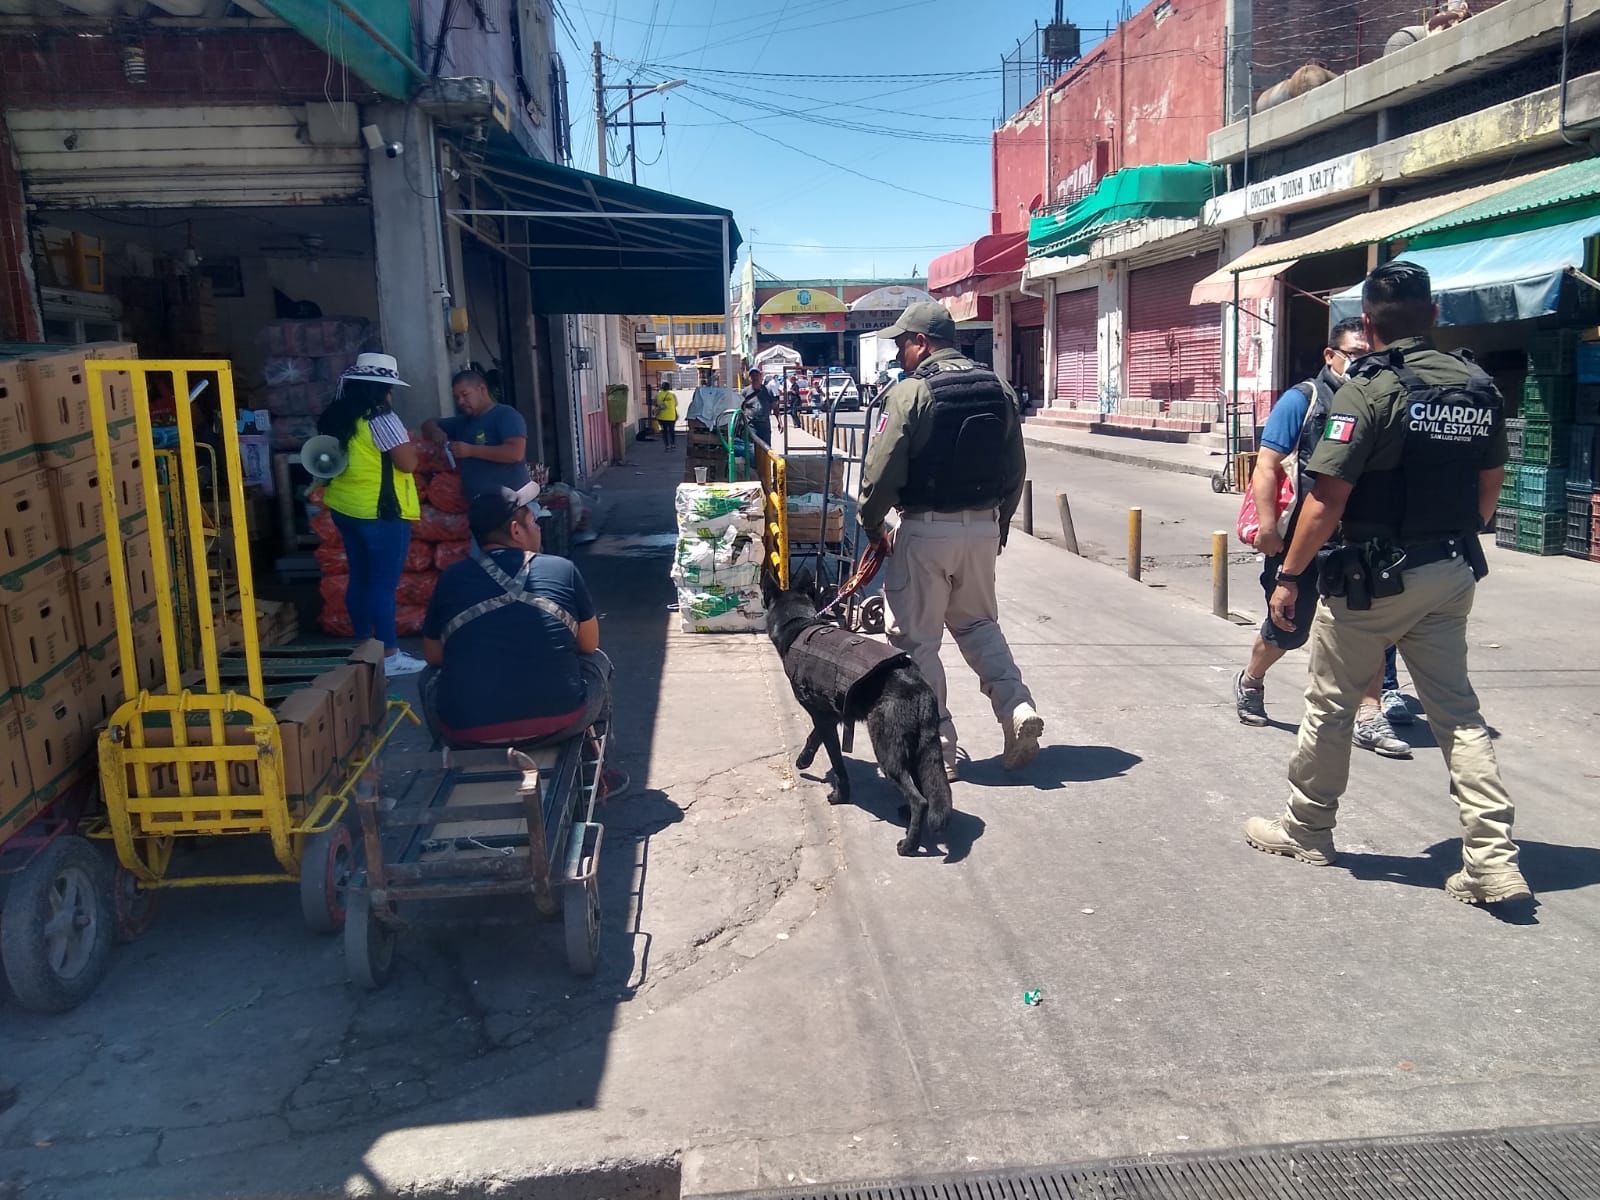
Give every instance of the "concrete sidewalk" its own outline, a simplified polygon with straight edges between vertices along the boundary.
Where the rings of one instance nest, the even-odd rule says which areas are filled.
[[[952,706],[969,756],[941,853],[898,859],[896,798],[857,745],[854,806],[827,808],[819,785],[787,767],[803,732],[774,655],[755,637],[688,638],[666,630],[662,508],[671,461],[652,469],[646,452],[605,481],[616,523],[582,566],[602,597],[606,643],[619,649],[621,730],[636,791],[608,809],[607,971],[593,986],[566,978],[553,929],[408,941],[398,981],[376,997],[346,990],[336,947],[303,934],[284,894],[227,892],[176,901],[146,941],[120,954],[104,989],[80,1011],[52,1021],[5,1010],[0,1057],[23,1096],[0,1120],[0,1180],[26,1181],[28,1199],[336,1196],[366,1188],[411,1196],[640,1194],[677,1176],[692,1193],[1325,1138],[1590,1119],[1600,1110],[1600,1056],[1592,1036],[1600,896],[1600,814],[1593,806],[1600,676],[1570,648],[1587,644],[1590,606],[1552,615],[1533,659],[1474,639],[1474,657],[1540,906],[1497,916],[1450,902],[1439,888],[1457,858],[1458,823],[1424,725],[1415,761],[1355,760],[1336,867],[1320,869],[1250,851],[1239,823],[1282,805],[1299,656],[1279,666],[1279,727],[1246,730],[1234,719],[1227,683],[1252,635],[1177,598],[1018,534],[1000,561],[1000,597],[1008,635],[1049,726],[1040,760],[1021,776],[1000,770],[1001,736],[959,655],[947,647]],[[1544,662],[1546,638],[1568,645],[1565,662]],[[594,1168],[632,1168],[632,1177],[583,1175]]]
[[[1146,440],[1133,436],[1064,428],[1025,421],[1023,431],[1025,445],[1030,448],[1085,456],[1162,471],[1208,476],[1227,468],[1226,456],[1203,447],[1186,443]]]

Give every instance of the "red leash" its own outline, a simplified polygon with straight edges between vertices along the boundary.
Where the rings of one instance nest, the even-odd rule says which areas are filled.
[[[819,611],[817,616],[825,616],[847,599],[858,592],[874,578],[882,564],[884,557],[877,542],[869,546],[857,568],[843,586],[833,601]]]

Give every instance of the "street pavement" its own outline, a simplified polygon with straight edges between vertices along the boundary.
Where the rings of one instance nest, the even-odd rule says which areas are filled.
[[[952,707],[972,761],[954,790],[957,813],[940,853],[897,858],[896,798],[857,742],[854,805],[829,809],[819,780],[788,767],[805,731],[774,656],[758,637],[668,634],[664,503],[678,466],[647,444],[605,482],[617,520],[582,564],[600,600],[606,641],[618,650],[621,739],[636,788],[607,808],[607,967],[593,985],[565,976],[555,929],[408,940],[396,983],[375,997],[347,989],[337,946],[301,932],[288,893],[260,888],[175,897],[147,939],[120,952],[102,990],[77,1012],[51,1020],[4,1009],[0,1062],[21,1097],[0,1119],[0,1176],[33,1198],[319,1196],[378,1189],[424,1197],[543,1181],[542,1196],[629,1191],[593,1167],[633,1169],[633,1191],[676,1177],[689,1193],[1315,1139],[1594,1119],[1600,1112],[1600,1056],[1592,1036],[1600,909],[1600,755],[1593,738],[1600,688],[1592,631],[1597,566],[1496,554],[1472,633],[1473,668],[1519,813],[1525,870],[1540,903],[1499,914],[1450,902],[1439,887],[1457,862],[1458,824],[1426,725],[1413,728],[1414,760],[1355,759],[1336,867],[1315,868],[1251,851],[1239,832],[1244,817],[1280,807],[1305,655],[1290,655],[1268,683],[1274,727],[1239,726],[1227,690],[1252,630],[1211,616],[1178,581],[1225,515],[1201,479],[1100,481],[1075,458],[1057,479],[1034,458],[1035,487],[1071,487],[1081,540],[1115,560],[1115,510],[1145,502],[1152,586],[1045,542],[1015,535],[1000,564],[1001,609],[1015,652],[1049,725],[1039,761],[1021,775],[1000,770],[1000,734],[960,656],[947,647]]]

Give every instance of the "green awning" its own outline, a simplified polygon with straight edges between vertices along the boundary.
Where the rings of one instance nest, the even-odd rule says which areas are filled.
[[[1437,247],[1506,236],[1566,224],[1600,213],[1600,159],[1590,158],[1541,173],[1520,184],[1414,226],[1396,235],[1406,240],[1409,250]]]
[[[533,310],[540,313],[699,315],[724,312],[728,272],[743,240],[729,210],[511,152],[490,149],[469,162],[477,177],[468,208],[451,210],[451,218],[532,271]]]
[[[1223,170],[1208,163],[1192,162],[1124,168],[1102,178],[1093,193],[1062,211],[1031,218],[1028,236],[1028,257],[1055,257],[1083,253],[1108,227],[1131,220],[1161,218],[1185,219],[1199,216],[1205,203],[1225,187]]]
[[[411,5],[397,0],[263,0],[268,9],[381,94],[397,99],[407,99],[413,82],[423,79],[425,75],[412,59]]]

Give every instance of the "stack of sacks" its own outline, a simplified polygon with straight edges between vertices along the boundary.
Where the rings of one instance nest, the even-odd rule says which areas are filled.
[[[263,365],[264,407],[273,415],[272,433],[274,450],[295,450],[316,433],[315,420],[335,394],[340,376],[366,346],[371,336],[371,324],[361,317],[333,317],[327,318],[275,320],[262,329],[261,345],[266,355]]]
[[[397,588],[397,631],[402,636],[418,636],[440,571],[470,554],[470,533],[466,516],[467,502],[461,480],[439,445],[414,438],[421,458],[415,478],[421,503],[421,519],[414,523],[405,567]],[[319,491],[308,498],[312,506],[311,527],[320,539],[316,557],[322,572],[320,626],[329,635],[349,637],[353,632],[345,602],[346,577],[349,570],[342,540],[329,513],[321,507]]]
[[[672,576],[678,587],[678,602],[685,632],[758,632],[763,628],[764,614],[760,585],[765,501],[759,481],[678,486],[675,498],[679,534]]]

